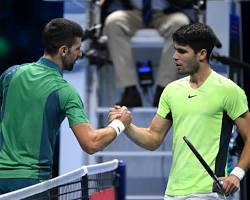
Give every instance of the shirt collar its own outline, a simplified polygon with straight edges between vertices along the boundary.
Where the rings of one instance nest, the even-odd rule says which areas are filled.
[[[56,70],[62,75],[63,75],[62,71],[58,64],[57,64],[50,60],[44,57],[41,57],[38,61],[38,63],[40,63],[47,66],[48,67],[52,68]]]

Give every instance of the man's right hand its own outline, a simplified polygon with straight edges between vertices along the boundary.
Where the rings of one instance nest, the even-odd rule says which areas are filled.
[[[132,117],[130,111],[128,111],[127,107],[123,106],[122,107],[117,105],[115,105],[115,106],[111,108],[109,112],[108,117],[109,122],[113,121],[115,119],[119,119],[124,124],[125,128],[127,128],[131,122],[132,121]]]

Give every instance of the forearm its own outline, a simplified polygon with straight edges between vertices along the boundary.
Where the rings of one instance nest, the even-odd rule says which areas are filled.
[[[94,135],[93,133],[91,144],[92,142],[92,147],[94,151],[93,153],[97,152],[97,151],[101,150],[110,144],[117,136],[116,131],[111,127],[105,127],[107,128],[95,129],[94,131]]]
[[[156,136],[159,135],[153,132],[148,128],[140,128],[134,125],[135,124],[130,124],[128,128],[125,131],[126,135],[134,142],[138,145],[146,149],[150,150],[154,150],[159,147],[161,143],[161,139],[158,137]]]
[[[95,129],[92,138],[92,143],[94,152],[98,151],[104,148],[108,145],[118,136],[124,131],[125,127],[123,123],[119,120],[115,119],[105,128],[97,129]]]
[[[114,128],[110,127],[103,128],[99,129],[96,129],[92,128],[90,124],[79,124],[73,127],[72,128],[72,129],[79,143],[83,150],[90,154],[96,153],[98,151],[104,148],[112,142],[117,136],[117,134]]]
[[[250,152],[250,113],[248,112],[247,112],[243,114],[235,120],[235,124],[236,124],[240,134],[244,142],[244,146],[238,163],[237,166],[244,170],[246,172],[250,167],[250,156],[249,158]]]
[[[250,167],[250,155],[249,157],[250,153],[250,138],[247,138],[245,141],[244,147],[241,154],[240,159],[237,165],[237,166],[241,168],[246,172]]]

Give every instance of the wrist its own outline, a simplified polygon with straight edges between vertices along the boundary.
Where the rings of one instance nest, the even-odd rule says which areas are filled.
[[[121,133],[122,132],[125,130],[125,127],[123,123],[121,123],[123,122],[117,119],[114,119],[108,126],[108,127],[112,127],[116,132],[116,133],[118,137]]]
[[[245,175],[245,171],[241,168],[239,167],[235,167],[230,174],[230,175],[234,175],[240,179],[241,181],[243,179]]]

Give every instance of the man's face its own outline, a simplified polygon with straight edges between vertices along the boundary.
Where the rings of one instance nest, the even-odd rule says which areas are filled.
[[[75,42],[72,46],[72,47],[68,49],[68,51],[65,56],[60,57],[62,58],[63,69],[65,70],[72,71],[73,69],[74,63],[75,65],[76,60],[82,56],[82,53],[80,49],[81,45],[81,38],[79,37],[80,38],[76,38]]]
[[[195,54],[194,50],[189,46],[185,46],[175,43],[174,45],[175,51],[173,57],[173,59],[177,69],[177,72],[182,75],[191,75],[195,73],[199,70],[200,63],[199,62],[199,58],[198,54],[200,53]]]

